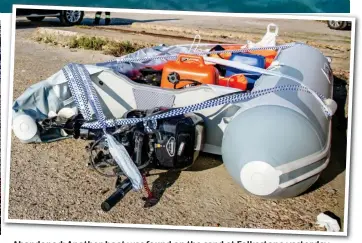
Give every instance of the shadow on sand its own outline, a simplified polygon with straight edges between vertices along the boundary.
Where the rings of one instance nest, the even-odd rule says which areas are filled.
[[[167,188],[171,187],[176,181],[179,177],[183,170],[169,170],[169,171],[157,173],[152,173],[152,175],[158,175],[158,178],[152,183],[152,187],[151,192],[153,196],[152,200],[145,200],[144,207],[150,207],[154,206],[159,202]],[[221,156],[211,154],[201,153],[197,160],[195,161],[194,165],[186,170],[192,172],[202,171],[214,168],[220,166],[222,162]]]
[[[308,193],[317,189],[323,186],[331,181],[335,178],[340,174],[345,171],[346,167],[347,134],[347,130],[348,118],[345,117],[345,107],[347,95],[347,90],[346,88],[347,84],[346,80],[341,79],[337,77],[334,77],[334,90],[333,99],[337,102],[338,106],[337,110],[332,120],[332,137],[331,152],[330,161],[328,166],[321,174],[317,182],[309,189],[303,194]]]
[[[62,25],[60,21],[55,17],[53,18],[47,18],[42,21],[38,22],[33,22],[25,20],[18,20],[16,23],[16,28],[19,29],[25,29],[41,27],[70,27]],[[168,21],[179,20],[178,18],[162,19],[156,19],[140,20],[124,18],[111,18],[111,22],[110,26],[117,26],[115,25],[122,26],[131,25],[134,23],[145,23],[161,21]],[[93,23],[94,19],[93,18],[85,17],[80,25],[89,26],[94,26]],[[101,24],[95,26],[104,26],[104,19],[101,19],[100,23]]]

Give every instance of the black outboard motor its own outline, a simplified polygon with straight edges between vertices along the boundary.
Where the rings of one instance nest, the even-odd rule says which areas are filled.
[[[140,144],[144,145],[148,142],[149,148],[148,152],[153,151],[154,160],[153,167],[163,169],[184,169],[192,165],[198,153],[201,149],[204,134],[203,133],[204,125],[203,120],[200,116],[193,113],[157,120],[156,124],[152,124],[152,122],[148,122],[148,124],[138,124],[134,132],[135,136],[134,140],[135,148],[139,147],[138,152],[139,154],[141,149]],[[153,110],[133,110],[125,114],[125,117],[129,118],[149,116],[153,114],[168,111],[159,107]]]
[[[161,121],[159,126],[155,133],[156,137],[155,146],[155,153],[157,161],[157,166],[161,168],[174,169],[181,169],[186,168],[192,165],[194,161],[194,155],[195,145],[197,137],[195,124],[191,117],[180,116],[178,117],[174,117]]]
[[[192,166],[197,157],[200,150],[201,150],[204,138],[204,126],[203,119],[197,115],[192,113],[190,114],[177,116],[169,118],[157,120],[156,123],[149,122],[146,124],[137,124],[130,128],[124,133],[120,133],[119,139],[126,148],[136,165],[144,175],[148,170],[155,168],[162,169],[175,169],[182,170]],[[116,184],[116,191],[107,199],[103,202],[101,207],[105,211],[109,211],[118,202],[124,197],[127,192],[131,190],[131,184],[128,178],[121,182],[119,173]],[[133,110],[125,114],[126,118],[137,117],[145,117],[163,111],[159,108],[155,110]],[[152,201],[153,199],[144,176],[144,186],[148,194],[148,200]]]
[[[148,199],[152,200],[145,176],[151,169],[173,169],[182,170],[192,166],[202,148],[204,137],[204,123],[202,117],[193,113],[155,120],[150,120],[145,123],[140,123],[129,125],[125,125],[107,130],[110,133],[124,146],[135,164],[143,176],[145,189],[148,193]],[[108,177],[112,176],[116,177],[116,191],[107,199],[102,203],[101,207],[104,211],[108,211],[120,201],[132,188],[131,182],[123,173],[111,155],[102,131],[86,129],[80,128],[85,121],[81,115],[77,115],[65,121],[60,121],[55,118],[44,120],[39,124],[45,129],[62,129],[75,138],[90,140],[94,140],[87,148],[90,153],[90,160],[89,165],[99,173]],[[123,118],[142,118],[169,111],[169,108],[156,108],[151,110],[132,110],[125,113]]]

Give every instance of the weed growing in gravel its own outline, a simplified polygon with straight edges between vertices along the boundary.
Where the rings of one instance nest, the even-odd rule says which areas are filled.
[[[100,51],[107,55],[111,55],[117,57],[119,57],[127,54],[132,53],[138,50],[146,47],[146,45],[135,43],[128,41],[116,41],[105,38],[93,36],[72,36],[60,38],[55,36],[45,34],[41,34],[34,37],[34,39],[38,42],[55,45],[59,45],[63,47],[67,47],[73,49],[82,49]]]
[[[114,41],[103,38],[97,37],[79,36],[81,37],[74,37],[70,39],[68,44],[69,48],[79,48],[83,49],[92,50],[103,51],[104,54],[111,55],[118,57],[127,54],[132,53],[140,49],[145,47],[145,46],[134,44],[128,41],[122,42]]]
[[[42,36],[38,36],[34,39],[38,42],[42,42],[48,44],[54,44],[54,45],[58,44],[54,36],[48,35],[40,35]]]
[[[134,44],[128,41],[124,42],[111,42],[105,47],[104,52],[104,53],[108,55],[112,55],[118,57],[134,52],[145,47],[140,45]]]
[[[107,41],[105,39],[97,37],[93,37],[81,36],[79,37],[74,37],[69,41],[68,46],[71,48],[80,48],[90,50],[102,50],[104,45],[108,44],[107,43]]]

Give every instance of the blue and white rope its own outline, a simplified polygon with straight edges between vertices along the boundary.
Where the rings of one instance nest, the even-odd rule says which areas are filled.
[[[63,72],[67,81],[68,85],[73,96],[76,104],[79,111],[83,116],[85,120],[92,120],[92,113],[91,113],[86,93],[83,91],[85,90],[84,83],[83,81],[78,79],[78,77],[74,75],[72,68],[71,70],[71,65],[68,65],[63,68]]]
[[[167,118],[201,110],[210,108],[222,105],[236,103],[250,100],[270,93],[281,91],[301,91],[309,93],[311,92],[308,89],[298,85],[284,85],[258,91],[251,92],[247,93],[242,93],[232,94],[216,98],[195,104],[183,107],[178,108],[174,108],[166,112],[142,118],[133,118],[111,119],[106,120],[106,124],[107,128],[129,124],[135,124],[141,122],[149,121]],[[92,122],[87,122],[81,127],[91,129],[99,129],[102,127],[98,121],[94,121]],[[324,111],[328,117],[332,115],[326,110]],[[325,97],[321,96],[319,97],[323,99]]]
[[[142,118],[132,118],[110,119],[106,119],[91,80],[89,73],[83,65],[79,64],[68,64],[63,70],[75,101],[80,111],[85,118],[86,121],[81,128],[96,129],[104,129],[119,126],[143,122],[148,129],[150,124],[153,128],[156,123],[157,125],[157,120],[185,114],[222,105],[247,101],[261,96],[276,92],[285,91],[301,91],[311,93],[310,89],[301,85],[284,85],[256,91],[246,92],[237,92],[207,100],[199,103],[177,108],[173,108],[168,111]],[[93,122],[90,111],[88,102],[96,115],[97,120]],[[323,109],[327,117],[333,116],[327,109]],[[322,101],[326,98],[320,94],[316,94]]]
[[[231,53],[229,54],[237,53],[241,53],[253,51],[268,50],[277,50],[286,49],[291,47],[295,45],[295,43],[289,43],[289,44],[267,47],[261,47],[249,48],[233,50],[208,51],[194,52],[190,52],[194,55],[198,55],[202,56],[212,54],[220,54]],[[164,55],[160,56],[155,56],[136,58],[121,58],[113,59],[106,62],[115,62],[119,63],[130,62],[143,62],[151,60],[158,60],[162,59],[169,60],[173,60],[177,59],[178,55]]]

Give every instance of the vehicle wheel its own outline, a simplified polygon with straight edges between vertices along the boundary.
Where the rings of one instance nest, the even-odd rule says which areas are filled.
[[[347,28],[348,24],[346,21],[328,21],[328,27],[335,30],[343,30]]]
[[[62,24],[65,25],[69,26],[76,25],[80,24],[82,21],[84,16],[84,12],[82,11],[77,11],[67,10],[61,12],[61,16],[59,17]]]
[[[43,20],[44,20],[45,17],[27,17],[28,20],[34,22],[39,22]]]

